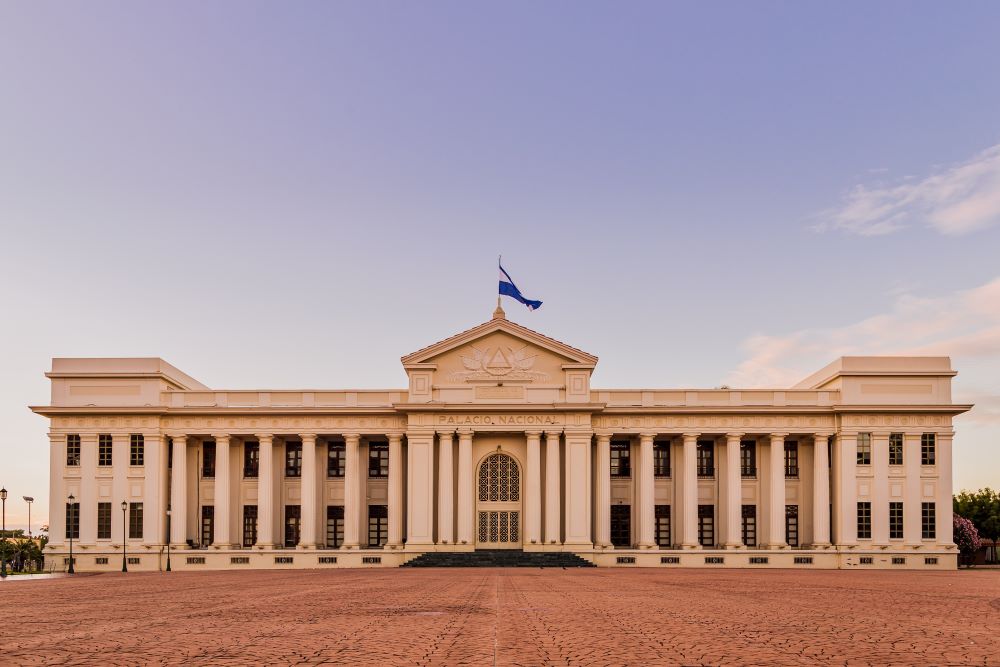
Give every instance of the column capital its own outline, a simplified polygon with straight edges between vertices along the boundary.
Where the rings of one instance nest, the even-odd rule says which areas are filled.
[[[821,440],[825,441],[834,434],[830,432],[814,432],[813,435],[814,440]]]
[[[769,436],[772,441],[777,440],[783,440],[790,434],[786,432],[777,432],[775,433],[770,433]]]
[[[254,435],[260,443],[267,442],[273,442],[274,434],[270,433],[255,433]]]
[[[654,432],[641,432],[639,435],[641,441],[650,441],[654,440],[658,433]]]
[[[598,444],[602,446],[606,446],[610,445],[610,441],[612,437],[612,432],[598,432],[596,435]]]
[[[228,442],[231,438],[230,433],[214,433],[210,436],[216,441],[217,444],[221,442]]]
[[[357,446],[360,442],[360,434],[356,433],[344,433],[343,436],[344,440],[347,445],[353,445]]]
[[[304,446],[308,442],[315,445],[317,439],[317,435],[312,433],[306,433],[302,434],[298,434]]]
[[[544,432],[546,438],[557,437],[557,438],[561,436],[563,432],[562,429],[551,429],[553,430],[546,429]]]
[[[727,432],[726,435],[727,440],[732,441],[736,440],[737,441],[741,440],[746,433],[740,432]]]
[[[397,443],[395,444],[401,443],[403,435],[404,434],[397,432],[391,433],[386,434],[390,444]]]
[[[696,441],[702,434],[698,432],[686,432],[682,434],[684,441]]]
[[[175,444],[179,442],[186,442],[188,437],[186,433],[168,433],[167,436],[170,437]],[[81,434],[81,439],[83,436]]]
[[[540,430],[525,430],[525,436],[529,438],[533,437],[536,438],[540,438],[542,431]]]
[[[437,434],[439,438],[443,441],[445,440],[450,441],[454,439],[454,430],[449,430],[447,431],[438,431]]]

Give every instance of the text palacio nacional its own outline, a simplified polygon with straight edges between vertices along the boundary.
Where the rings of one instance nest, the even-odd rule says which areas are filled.
[[[956,568],[951,521],[953,417],[971,408],[951,402],[952,371],[948,357],[843,357],[789,389],[600,389],[589,385],[597,357],[509,321],[499,307],[492,320],[401,358],[409,387],[392,390],[212,390],[158,358],[53,359],[51,405],[32,409],[50,419],[50,555],[65,563],[72,535],[77,570],[120,569],[124,540],[130,570],[162,570],[170,540],[173,569],[360,567],[395,566],[426,552],[495,549],[573,552],[601,566],[674,567]]]

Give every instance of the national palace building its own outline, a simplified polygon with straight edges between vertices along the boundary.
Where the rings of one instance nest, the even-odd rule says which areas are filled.
[[[50,420],[50,559],[67,564],[71,537],[77,571],[120,569],[124,543],[130,570],[163,570],[169,541],[173,569],[365,567],[396,566],[427,553],[502,549],[571,552],[600,566],[703,567],[922,568],[955,569],[958,555],[952,540],[952,418],[972,407],[951,402],[952,369],[948,357],[843,357],[787,389],[606,389],[590,387],[597,357],[511,322],[499,307],[491,320],[401,358],[409,382],[406,389],[214,390],[158,358],[54,358],[51,373],[51,405],[31,408]]]

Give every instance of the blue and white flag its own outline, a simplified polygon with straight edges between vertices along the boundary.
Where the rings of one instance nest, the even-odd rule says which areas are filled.
[[[542,305],[542,301],[532,300],[525,298],[515,284],[513,280],[498,261],[499,271],[499,294],[509,296],[527,306],[529,310],[536,310]]]

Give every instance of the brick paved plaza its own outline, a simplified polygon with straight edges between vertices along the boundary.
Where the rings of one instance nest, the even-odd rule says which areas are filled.
[[[107,574],[0,584],[5,619],[0,625],[0,661],[4,664],[241,664],[250,663],[416,665],[458,664],[549,665],[672,664],[697,665],[905,664],[1000,665],[1000,570],[949,573],[654,570],[520,570],[432,569],[428,570],[366,570]]]

